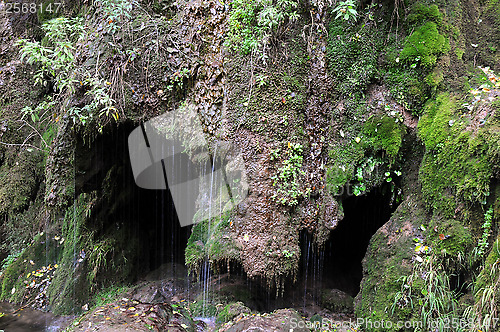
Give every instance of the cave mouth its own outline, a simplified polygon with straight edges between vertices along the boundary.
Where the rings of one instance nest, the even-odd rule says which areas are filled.
[[[118,229],[126,229],[127,241],[134,241],[138,244],[136,257],[137,261],[129,262],[134,270],[133,275],[139,278],[167,263],[175,265],[184,265],[184,253],[190,233],[191,226],[181,227],[169,189],[165,190],[149,190],[138,187],[135,182],[130,161],[128,145],[128,137],[137,124],[127,122],[102,134],[89,143],[82,139],[77,142],[75,157],[76,175],[75,187],[76,195],[96,191],[103,197],[93,222],[96,236],[107,235]]]
[[[393,202],[394,198],[393,191],[396,190],[392,184],[386,183],[361,196],[348,196],[342,202],[345,217],[331,233],[330,237],[319,251],[313,244],[313,236],[304,230],[300,236],[301,251],[300,278],[304,286],[316,300],[320,300],[320,289],[338,289],[354,297],[359,293],[362,276],[362,261],[365,255],[371,238],[379,228],[387,222],[397,207]]]

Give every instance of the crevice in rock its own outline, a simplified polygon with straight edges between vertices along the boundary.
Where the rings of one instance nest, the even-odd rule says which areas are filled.
[[[307,290],[316,301],[321,301],[321,290],[328,289],[337,289],[354,297],[359,292],[362,275],[362,262],[371,238],[382,225],[387,222],[397,206],[393,201],[393,195],[390,184],[384,184],[361,196],[349,196],[343,200],[343,206],[345,217],[333,231],[321,250],[317,250],[313,244],[312,236],[305,231],[301,236],[301,256],[299,284],[304,284],[307,277]]]

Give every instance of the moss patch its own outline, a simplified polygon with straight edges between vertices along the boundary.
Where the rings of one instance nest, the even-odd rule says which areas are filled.
[[[415,30],[405,41],[404,47],[400,54],[401,60],[410,64],[417,63],[419,60],[423,67],[431,67],[435,65],[437,60],[437,56],[448,51],[450,47],[446,38],[438,32],[437,24],[433,22],[428,22]]]
[[[375,153],[379,151],[384,151],[391,163],[394,162],[402,144],[403,137],[406,131],[404,125],[399,121],[393,117],[384,115],[377,117],[373,117],[366,122],[363,129],[363,144],[367,150],[371,150]]]
[[[229,212],[219,217],[215,217],[210,220],[204,220],[194,225],[185,252],[185,257],[186,265],[193,271],[198,272],[204,260],[208,259],[213,268],[218,264],[225,263],[234,260],[239,260],[239,249],[230,233],[230,224],[232,221],[232,214]]]
[[[482,127],[475,136],[469,131],[464,130],[467,125],[465,120],[461,120],[457,113],[457,103],[453,97],[447,94],[441,94],[432,102],[427,105],[418,126],[419,134],[423,141],[427,151],[420,170],[420,178],[422,182],[422,190],[427,203],[431,206],[440,210],[448,217],[453,217],[458,201],[484,202],[490,191],[489,184],[493,174],[491,165],[495,160],[497,154],[499,138],[496,129],[497,124],[493,121]]]

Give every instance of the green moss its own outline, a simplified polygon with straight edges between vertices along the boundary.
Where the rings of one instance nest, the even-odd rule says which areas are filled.
[[[404,47],[400,54],[400,59],[409,64],[417,63],[419,60],[421,65],[428,68],[434,66],[436,63],[438,55],[448,52],[450,47],[446,38],[438,32],[436,23],[432,22],[428,22],[415,30],[405,41]]]
[[[429,6],[422,3],[418,3],[413,6],[410,13],[408,16],[408,21],[413,24],[421,24],[427,21],[431,21],[440,24],[443,19],[443,14],[439,11],[438,6],[434,4]]]
[[[419,114],[420,107],[429,97],[426,87],[425,81],[421,79],[421,74],[416,68],[404,68],[400,66],[395,66],[386,68],[384,80],[391,93],[391,96],[399,103],[403,105],[415,115]]]
[[[441,70],[437,69],[435,69],[425,77],[425,83],[434,89],[438,87],[441,82],[442,82],[444,78],[443,73]]]
[[[425,107],[423,115],[419,121],[418,126],[418,132],[425,144],[427,150],[430,151],[434,150],[440,145],[444,144],[449,139],[451,132],[451,128],[449,125],[449,121],[453,119],[454,110],[456,106],[456,102],[454,98],[447,94],[442,94],[437,97],[435,101],[431,102]]]
[[[469,251],[474,244],[470,230],[463,225],[460,221],[453,219],[444,220],[435,216],[427,228],[426,239],[430,241],[430,245],[435,254],[439,256],[456,258],[460,255],[462,256]],[[438,235],[442,234],[446,237],[442,240]]]
[[[404,134],[405,134],[405,126],[398,120],[389,116],[384,115],[382,116],[370,118],[365,124],[362,131],[363,135],[362,142],[366,150],[370,150],[375,153],[379,151],[384,151],[391,164],[395,159],[401,147]]]
[[[36,151],[28,152],[27,150],[19,153],[16,157],[10,155],[4,164],[0,166],[0,214],[15,213],[21,212],[28,207],[31,200],[35,198],[37,186],[42,174],[42,170],[39,166],[43,156],[42,153]]]
[[[498,133],[496,121],[491,121],[486,125],[478,130],[477,135],[472,135],[470,131],[463,130],[468,124],[455,114],[457,106],[454,98],[446,94],[441,94],[432,102],[427,105],[418,126],[419,134],[423,141],[427,150],[421,167],[419,176],[422,183],[422,191],[429,205],[439,210],[449,218],[453,217],[457,202],[461,200],[472,202],[484,202],[489,193],[489,186],[493,170],[491,166],[498,158],[500,137]]]
[[[250,314],[251,312],[249,308],[244,305],[244,303],[240,302],[234,302],[236,303],[231,303],[225,306],[217,316],[216,322],[219,324],[228,322],[230,321],[241,314]]]
[[[36,236],[32,243],[24,249],[19,257],[3,270],[0,278],[1,284],[1,289],[0,300],[3,300],[18,303],[25,300],[32,300],[39,293],[32,293],[26,288],[27,275],[32,272],[50,264],[53,265],[58,261],[61,252],[59,242],[53,240],[52,236],[46,234]]]
[[[329,150],[329,156],[332,161],[332,165],[327,167],[326,175],[327,189],[333,194],[338,193],[343,186],[353,178],[356,167],[361,161],[364,156],[364,150],[362,145],[354,142],[345,144],[344,144]]]
[[[378,51],[382,45],[381,29],[357,29],[340,20],[331,20],[331,25],[329,31],[329,40],[327,52],[329,60],[329,71],[334,81],[334,89],[339,93],[343,95],[349,96],[364,90],[376,73]]]
[[[210,220],[204,220],[194,225],[185,251],[185,260],[186,264],[192,271],[199,272],[199,269],[204,260],[208,259],[213,268],[222,263],[226,263],[232,260],[239,260],[239,249],[234,240],[230,234],[230,225],[232,218],[231,212],[228,212],[219,217],[215,217]]]
[[[85,226],[85,222],[89,215],[90,211],[90,196],[83,194],[74,203],[73,207],[68,208],[62,226],[62,235],[65,240],[61,259],[59,263],[60,267],[47,291],[53,312],[57,314],[68,314],[78,312],[90,294],[90,285],[86,278],[88,271],[87,263],[84,259],[88,252],[87,248],[90,246],[91,237],[89,232]]]

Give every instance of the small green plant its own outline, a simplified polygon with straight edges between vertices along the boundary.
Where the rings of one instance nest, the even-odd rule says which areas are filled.
[[[105,19],[106,29],[108,33],[115,34],[121,27],[121,22],[128,19],[132,19],[132,12],[134,1],[124,0],[95,0],[97,10],[103,12]]]
[[[347,1],[342,1],[333,9],[333,13],[337,13],[335,19],[341,18],[347,21],[352,20],[356,21],[357,17],[356,5],[353,0],[345,0]]]
[[[353,193],[355,196],[359,196],[363,194],[366,190],[367,189],[366,186],[365,181],[364,183],[363,171],[362,167],[358,167],[356,173],[356,179],[359,183],[354,185],[353,192]]]
[[[310,188],[305,189],[301,188],[301,182],[300,178],[306,173],[302,170],[303,156],[302,158],[303,146],[298,143],[288,143],[288,148],[284,154],[288,154],[288,158],[283,161],[282,165],[278,170],[278,174],[272,177],[274,187],[276,187],[276,192],[271,198],[284,205],[294,206],[298,204],[298,199],[301,197],[305,197],[309,194]]]
[[[256,80],[257,82],[259,87],[263,87],[267,85],[268,75],[258,75],[256,76]]]
[[[482,257],[485,253],[489,245],[488,240],[491,234],[491,230],[493,217],[493,207],[490,207],[486,212],[484,215],[484,222],[482,226],[483,232],[482,236],[479,240],[477,246],[477,256]]]
[[[103,289],[98,293],[94,296],[94,300],[96,308],[97,307],[102,306],[111,302],[117,299],[120,294],[122,294],[128,290],[128,287],[114,285],[107,288]]]
[[[168,90],[171,91],[175,88],[181,91],[184,85],[184,80],[189,78],[190,76],[190,71],[189,69],[184,67],[180,70],[174,73],[170,78],[170,84],[166,86]]]
[[[91,97],[91,102],[82,107],[73,107],[68,110],[68,113],[75,124],[79,122],[84,125],[93,118],[93,115],[97,112],[99,112],[99,116],[112,116],[117,121],[119,116],[115,104],[115,100],[110,97],[109,90],[110,82],[90,76],[81,83],[90,88],[85,94]],[[99,129],[101,132],[102,128]]]
[[[17,45],[20,46],[21,54],[21,61],[25,61],[29,64],[36,64],[40,66],[36,71],[34,77],[36,84],[47,85],[47,77],[53,79],[56,91],[61,92],[67,89],[72,93],[75,91],[73,74],[74,68],[75,48],[75,44],[83,35],[84,29],[83,18],[68,18],[60,17],[51,20],[43,24],[42,29],[45,33],[45,38],[42,42],[23,39],[18,40]]]
[[[2,263],[1,270],[3,271],[4,270],[10,265],[17,260],[18,257],[20,256],[22,252],[14,252],[10,254],[2,261]]]
[[[34,108],[27,106],[20,110],[24,113],[24,114],[29,116],[34,124],[43,120],[47,114],[50,109],[51,111],[56,104],[56,103],[49,94],[49,96],[45,97],[47,98],[41,102]]]
[[[273,35],[276,35],[286,22],[293,22],[297,20],[299,16],[297,12],[298,5],[298,1],[288,0],[279,0],[275,1],[269,0],[233,0],[231,4],[232,8],[228,18],[229,26],[228,38],[226,45],[233,50],[238,50],[243,54],[258,53],[263,60],[267,59],[267,54],[266,50],[269,42]]]

